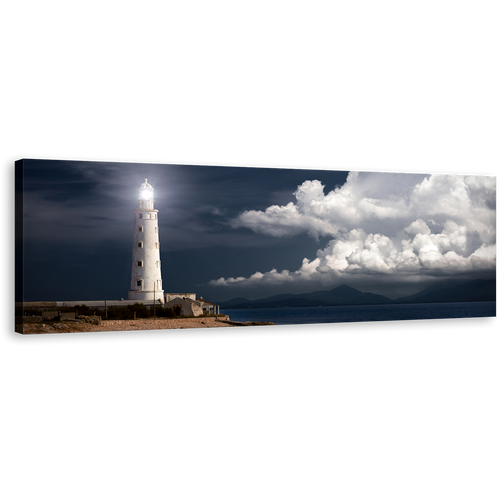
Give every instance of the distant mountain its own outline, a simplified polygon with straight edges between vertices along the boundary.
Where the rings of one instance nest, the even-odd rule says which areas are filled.
[[[284,294],[280,294],[278,295],[277,295],[262,299],[257,299],[253,301],[252,300],[252,304],[266,303],[270,301],[273,302],[278,302],[299,297],[302,297],[302,295]]]
[[[416,294],[409,296],[400,298],[395,301],[397,303],[424,303],[465,302],[492,301],[496,300],[496,279],[486,280],[477,280],[456,282],[448,280],[433,285]]]
[[[346,304],[353,305],[386,304],[394,303],[395,302],[391,299],[382,295],[370,293],[362,293],[362,294],[346,302]]]
[[[394,300],[379,294],[365,293],[346,285],[342,285],[327,291],[319,291],[302,294],[281,294],[262,299],[252,300],[241,298],[236,298],[220,304],[220,309],[264,308],[287,307],[310,307],[344,305],[361,305],[430,303],[492,301],[496,301],[496,280],[460,280],[448,279],[436,283],[416,294]]]
[[[419,292],[410,296],[406,296],[399,298],[394,301],[397,303],[411,303],[418,302],[418,300],[426,295],[430,292],[436,291],[467,283],[468,283],[472,280],[462,280],[456,279],[450,278],[452,279],[444,279],[439,281]]]
[[[252,308],[293,307],[297,307],[341,305],[357,305],[384,304],[393,303],[394,301],[384,296],[370,293],[364,293],[346,285],[341,285],[331,290],[325,291],[319,291],[302,294],[283,294],[261,299],[251,301],[247,299],[241,301],[234,299],[220,304],[221,309]]]
[[[330,304],[342,304],[351,301],[359,300],[360,297],[364,295],[364,293],[347,285],[341,285],[328,291],[319,291],[301,295],[302,297],[311,299],[312,300],[319,300],[324,301]],[[384,297],[385,299],[390,301],[390,299]]]
[[[263,307],[267,308],[286,307],[310,307],[327,306],[332,304],[323,301],[315,300],[309,300],[304,298],[298,297],[294,297],[290,298],[276,301],[258,301],[256,304],[252,303],[252,305],[246,307]]]
[[[226,308],[230,307],[235,304],[239,305],[243,305],[243,304],[252,302],[254,302],[249,299],[238,297],[239,298],[234,298],[220,304],[220,305],[224,304],[225,309]]]

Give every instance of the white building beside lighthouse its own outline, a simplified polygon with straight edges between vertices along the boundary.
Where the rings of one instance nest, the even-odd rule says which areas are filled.
[[[164,294],[162,285],[158,217],[158,210],[154,209],[154,188],[145,180],[138,188],[138,206],[135,210],[132,262],[131,285],[128,296],[129,300],[146,301],[151,303],[154,301],[164,303]]]

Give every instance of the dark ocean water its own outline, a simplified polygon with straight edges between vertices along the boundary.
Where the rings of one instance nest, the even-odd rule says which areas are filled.
[[[496,317],[496,302],[467,302],[465,303],[399,304],[356,306],[291,307],[287,308],[261,308],[233,309],[221,310],[221,313],[228,314],[232,321],[246,322],[251,321],[272,322],[277,325],[354,322],[404,320],[456,318]]]

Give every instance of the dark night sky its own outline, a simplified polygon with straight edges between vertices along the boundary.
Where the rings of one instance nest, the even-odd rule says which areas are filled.
[[[258,298],[285,292],[297,293],[330,288],[345,283],[360,289],[394,297],[414,293],[437,278],[445,276],[490,277],[495,271],[495,182],[493,178],[402,174],[354,174],[338,171],[68,161],[24,160],[24,300],[78,300],[127,298],[130,282],[134,211],[137,197],[136,188],[146,177],[154,188],[159,218],[163,283],[165,291],[194,292],[210,300],[221,301],[236,297]]]

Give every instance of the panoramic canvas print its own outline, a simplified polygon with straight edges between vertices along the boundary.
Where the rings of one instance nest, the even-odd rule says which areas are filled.
[[[97,162],[25,159],[16,162],[15,330],[24,334],[229,327],[483,317],[496,315],[496,178],[476,175],[449,175],[188,165]]]

